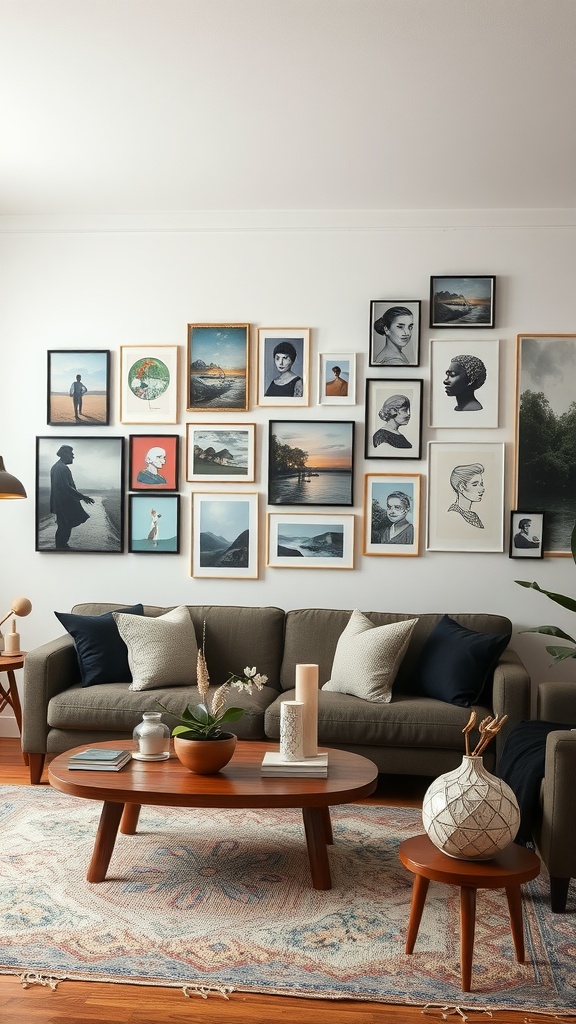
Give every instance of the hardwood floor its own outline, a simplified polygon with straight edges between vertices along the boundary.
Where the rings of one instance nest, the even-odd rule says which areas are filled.
[[[36,985],[24,990],[17,978],[0,975],[0,1024],[138,1024],[230,1024],[254,1024],[261,1021],[296,1024],[355,1024],[423,1024],[422,1008],[346,1001],[330,1001],[233,993],[228,1001],[214,995],[205,1000],[195,996],[187,1000],[179,989],[65,981],[54,990]],[[364,802],[419,807],[429,781],[421,778],[389,777],[381,780],[377,792]],[[23,763],[17,739],[0,738],[0,784],[28,785],[28,772]],[[478,1011],[470,1011],[468,1021],[490,1020],[495,1024],[536,1024],[559,1019],[530,1014],[495,1011],[489,1018]],[[576,1024],[576,1015],[561,1019]],[[466,996],[462,994],[461,1006],[466,1007]],[[438,1010],[432,1019],[442,1019]],[[459,1015],[452,1020],[463,1020]]]

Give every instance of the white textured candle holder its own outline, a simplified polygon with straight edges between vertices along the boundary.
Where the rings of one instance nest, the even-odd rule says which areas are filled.
[[[281,703],[280,716],[280,754],[285,761],[295,761],[304,759],[303,734],[303,703],[295,701],[285,701]]]

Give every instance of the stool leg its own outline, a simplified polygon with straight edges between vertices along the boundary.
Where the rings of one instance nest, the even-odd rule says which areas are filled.
[[[461,957],[462,991],[467,992],[471,991],[471,980],[476,910],[476,889],[472,887],[461,886],[460,909]]]
[[[516,960],[522,964],[525,960],[525,952],[524,937],[523,918],[520,886],[514,886],[506,887],[506,892],[508,903],[512,934],[516,953]]]
[[[410,915],[407,934],[405,950],[406,954],[411,954],[413,951],[418,932],[424,906],[429,885],[429,880],[423,876],[419,875],[415,875],[414,879]]]

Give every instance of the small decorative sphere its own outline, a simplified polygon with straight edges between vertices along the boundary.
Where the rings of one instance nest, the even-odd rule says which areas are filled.
[[[12,612],[20,617],[24,617],[31,613],[32,607],[30,600],[24,597],[17,597],[12,603]]]

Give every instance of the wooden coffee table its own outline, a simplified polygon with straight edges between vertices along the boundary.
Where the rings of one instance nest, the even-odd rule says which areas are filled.
[[[376,789],[378,770],[375,764],[362,756],[341,750],[329,749],[328,778],[262,778],[260,768],[265,751],[275,747],[271,742],[239,741],[231,762],[216,775],[206,776],[195,775],[182,766],[173,754],[169,760],[144,762],[133,760],[118,772],[103,771],[69,770],[68,765],[71,754],[90,747],[134,749],[134,741],[126,740],[83,745],[58,756],[49,764],[48,775],[52,787],[66,794],[104,802],[87,877],[88,882],[104,881],[119,828],[122,834],[135,835],[141,805],[221,808],[301,808],[313,886],[320,891],[332,888],[327,845],[333,842],[329,806],[357,801],[370,795]]]

